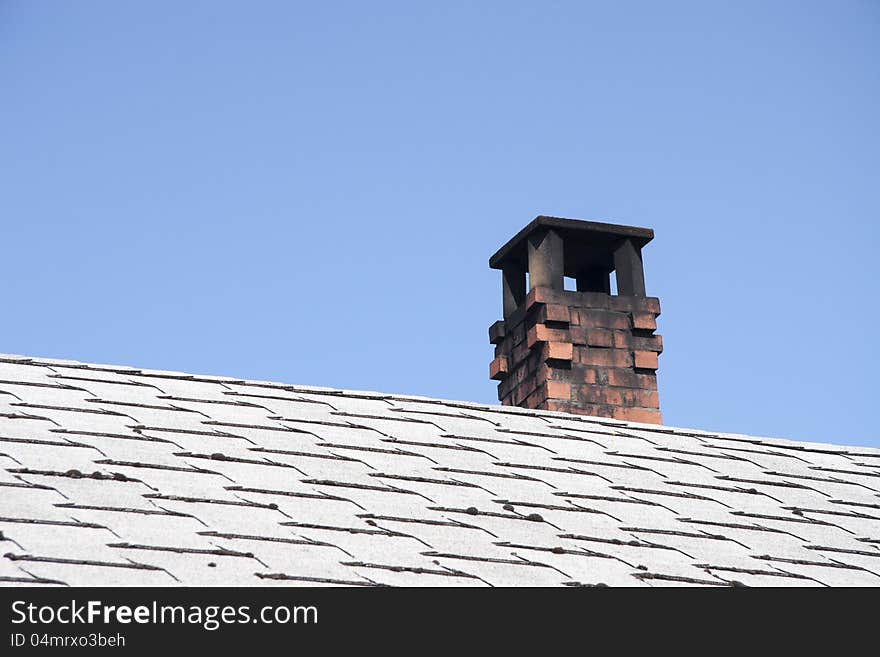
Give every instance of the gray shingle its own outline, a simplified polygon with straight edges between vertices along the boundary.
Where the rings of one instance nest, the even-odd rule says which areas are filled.
[[[632,424],[602,419],[433,399],[353,392],[0,355],[0,550],[0,584],[211,585],[627,585],[880,585],[880,451]]]

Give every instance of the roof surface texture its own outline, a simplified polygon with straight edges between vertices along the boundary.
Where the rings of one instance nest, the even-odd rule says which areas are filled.
[[[624,585],[879,585],[880,573],[880,450],[710,433],[579,416],[429,399],[344,391],[9,356],[0,357],[0,584],[135,585]]]

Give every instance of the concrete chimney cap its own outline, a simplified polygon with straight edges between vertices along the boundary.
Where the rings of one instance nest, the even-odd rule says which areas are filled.
[[[585,266],[613,267],[613,252],[621,240],[629,239],[638,250],[652,240],[654,236],[653,229],[539,215],[498,250],[489,260],[489,267],[495,269],[503,269],[506,264],[517,263],[528,271],[528,237],[540,231],[551,229],[559,234],[564,244],[565,276],[575,276]]]

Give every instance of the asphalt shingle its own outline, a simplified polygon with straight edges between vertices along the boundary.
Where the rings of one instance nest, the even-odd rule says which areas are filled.
[[[628,423],[605,419],[430,399],[355,392],[0,355],[0,573],[0,585],[478,585],[774,585],[880,585],[880,451]]]

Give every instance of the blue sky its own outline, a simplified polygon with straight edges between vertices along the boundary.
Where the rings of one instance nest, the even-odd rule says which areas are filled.
[[[877,415],[880,297],[876,290],[880,196],[880,4],[873,2],[184,2],[35,2],[0,0],[0,207],[3,294],[0,352],[471,400],[495,403],[486,328],[500,316],[500,276],[486,266],[490,254],[538,213],[653,227],[657,238],[644,252],[648,293],[662,299],[661,406],[668,424],[809,440],[880,446]]]

